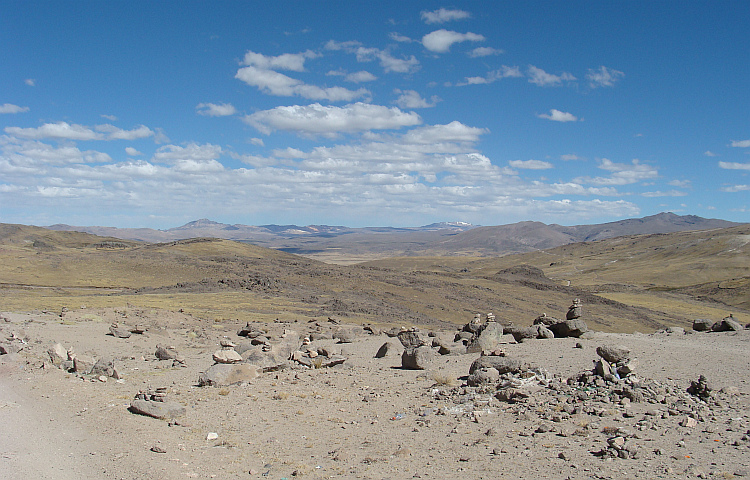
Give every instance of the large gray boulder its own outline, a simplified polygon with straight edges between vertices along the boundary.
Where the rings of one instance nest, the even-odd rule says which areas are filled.
[[[138,399],[134,399],[131,403],[129,410],[134,413],[161,419],[170,419],[186,414],[186,408],[176,402],[166,401],[157,401]]]
[[[694,331],[703,332],[707,332],[712,330],[712,326],[714,322],[709,319],[694,319],[692,327]]]
[[[387,356],[394,356],[398,354],[398,352],[395,345],[391,342],[386,341],[378,350],[375,355],[375,358],[383,358]]]
[[[199,380],[199,386],[226,386],[250,381],[259,375],[261,368],[255,365],[243,364],[222,364],[218,363],[213,365],[205,372],[200,375]]]
[[[435,353],[430,346],[423,345],[415,348],[406,348],[402,355],[402,369],[418,370],[422,370],[426,369],[435,357]]]
[[[579,318],[577,319],[568,320],[548,326],[548,327],[554,334],[556,338],[574,337],[577,338],[589,331],[587,324]]]
[[[398,338],[404,347],[406,349],[410,349],[415,348],[429,344],[427,339],[420,332],[416,330],[406,330],[398,332]]]
[[[726,317],[719,322],[713,323],[711,330],[715,332],[740,331],[745,330],[741,323],[737,321],[731,316]]]
[[[609,363],[620,363],[629,359],[631,350],[627,347],[622,345],[603,345],[596,348],[597,354]]]
[[[466,349],[466,353],[478,353],[487,350],[495,350],[501,342],[504,331],[503,326],[497,322],[488,322],[474,338],[469,344]]]
[[[470,365],[469,373],[470,375],[479,369],[492,368],[498,371],[500,375],[507,373],[519,373],[527,368],[525,364],[519,360],[507,357],[486,355],[482,355]]]

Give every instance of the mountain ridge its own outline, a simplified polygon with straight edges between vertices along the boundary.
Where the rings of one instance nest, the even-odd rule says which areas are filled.
[[[149,242],[163,242],[202,237],[211,237],[245,242],[336,263],[336,259],[348,258],[349,262],[394,256],[497,256],[551,248],[571,243],[601,240],[626,235],[651,234],[733,227],[743,224],[719,219],[708,219],[693,215],[678,215],[668,211],[640,218],[633,218],[598,224],[565,226],[534,221],[524,221],[500,226],[481,226],[460,222],[440,222],[418,227],[355,227],[320,225],[260,225],[226,224],[203,218],[165,230],[141,228],[85,227],[56,224],[44,228],[61,231],[77,231],[116,238]]]

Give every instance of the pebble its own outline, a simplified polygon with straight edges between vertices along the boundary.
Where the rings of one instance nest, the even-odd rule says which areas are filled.
[[[206,440],[213,440],[218,439],[219,435],[218,434],[214,432],[211,432],[207,434]]]

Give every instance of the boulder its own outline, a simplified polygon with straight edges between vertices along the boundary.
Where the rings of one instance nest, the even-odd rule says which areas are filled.
[[[609,363],[620,363],[629,359],[631,350],[627,347],[622,345],[603,345],[596,348],[597,354]]]
[[[495,384],[499,381],[500,375],[498,371],[494,368],[487,367],[478,369],[468,376],[467,381],[468,386],[477,386],[484,385]]]
[[[107,358],[101,358],[95,363],[90,372],[90,375],[111,377],[117,379],[121,378],[114,364],[114,360]]]
[[[719,322],[713,323],[711,330],[715,332],[740,331],[745,330],[741,323],[737,322],[731,315],[726,317]]]
[[[395,345],[391,342],[386,341],[378,350],[375,355],[375,358],[383,358],[390,355],[391,356],[397,355],[398,353]]]
[[[164,401],[155,401],[139,399],[134,399],[131,403],[129,410],[134,413],[161,419],[171,419],[186,414],[186,408],[176,402]]]
[[[468,353],[478,353],[487,350],[493,350],[501,343],[504,332],[503,326],[496,322],[488,322],[468,345],[466,351]]]
[[[407,349],[411,349],[430,344],[422,335],[419,331],[413,330],[405,330],[398,333],[398,337],[403,346]]]
[[[498,371],[500,375],[507,373],[518,373],[526,369],[526,366],[519,360],[507,357],[483,355],[473,362],[470,367],[469,372],[470,375],[479,369],[492,368]]]
[[[405,349],[402,355],[402,369],[418,370],[422,370],[426,369],[434,358],[435,354],[431,347],[424,345],[418,347]]]
[[[241,355],[232,348],[223,348],[213,353],[212,358],[216,363],[225,364],[233,364],[237,363],[242,362],[243,359]]]
[[[520,343],[527,340],[532,339],[536,339],[538,335],[538,331],[536,327],[527,327],[523,328],[515,328],[511,330],[511,333],[516,342]]]
[[[589,331],[588,327],[584,321],[580,319],[572,319],[551,325],[548,327],[554,334],[556,338],[574,337],[577,338]]]
[[[156,358],[160,360],[173,360],[178,358],[178,354],[173,347],[166,347],[161,345],[157,345],[155,352]]]
[[[132,335],[130,331],[127,327],[121,327],[116,323],[109,326],[109,331],[111,335],[117,338],[124,338],[122,339],[128,338]]]
[[[692,327],[694,331],[703,332],[711,331],[713,323],[710,319],[694,319]]]
[[[54,344],[47,352],[53,365],[61,366],[64,361],[68,360],[67,350],[59,343]]]
[[[226,386],[250,381],[258,376],[260,368],[258,366],[246,364],[226,364],[218,363],[213,365],[205,372],[200,375],[199,380],[199,386]]]
[[[73,370],[77,373],[85,374],[89,374],[93,368],[96,362],[94,358],[90,356],[86,355],[82,355],[76,354],[73,359]]]
[[[554,333],[548,328],[543,324],[538,324],[536,326],[538,334],[537,333],[537,338],[542,339],[554,339],[555,337]]]
[[[339,328],[334,334],[334,338],[336,338],[338,343],[353,343],[356,337],[355,333],[351,329]]]
[[[19,352],[21,349],[21,347],[15,343],[11,343],[9,342],[7,343],[0,343],[0,355],[11,354]]]

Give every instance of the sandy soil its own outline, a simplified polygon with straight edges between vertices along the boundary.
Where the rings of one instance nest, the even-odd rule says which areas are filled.
[[[493,389],[465,387],[469,367],[479,354],[437,356],[426,370],[401,370],[400,354],[374,359],[375,351],[388,340],[402,350],[397,338],[359,331],[353,343],[335,344],[333,339],[314,342],[341,353],[348,359],[337,367],[314,369],[295,367],[264,373],[248,383],[224,387],[197,387],[198,376],[213,364],[212,355],[223,338],[239,343],[236,333],[242,324],[205,324],[177,312],[149,311],[129,307],[116,310],[81,309],[61,315],[46,313],[4,313],[5,321],[0,320],[0,341],[14,335],[21,352],[0,356],[0,470],[5,478],[75,479],[206,478],[352,478],[375,479],[428,478],[552,478],[556,479],[691,478],[750,478],[750,332],[670,334],[595,334],[589,339],[534,340],[517,345],[509,335],[503,347],[508,357],[520,359],[564,380],[592,367],[599,344],[626,344],[640,361],[636,376],[664,390],[664,401],[620,402],[596,396],[583,387],[567,393],[536,385],[528,399],[514,404],[496,400]],[[50,364],[46,351],[56,342],[81,354],[115,358],[121,381],[69,373]],[[169,398],[188,409],[175,423],[129,413],[130,400],[141,390],[166,386]],[[607,448],[609,439],[620,434],[639,446],[636,458],[616,458],[598,454]],[[306,334],[316,325],[300,322],[255,325],[276,342],[286,329]],[[711,380],[714,396],[705,402],[684,392],[701,373]],[[146,326],[146,333],[121,340],[108,334],[110,323]],[[185,367],[154,358],[156,344],[173,346],[185,359]],[[316,329],[327,332],[340,327],[329,323]],[[454,332],[436,332],[442,339],[451,340]]]

